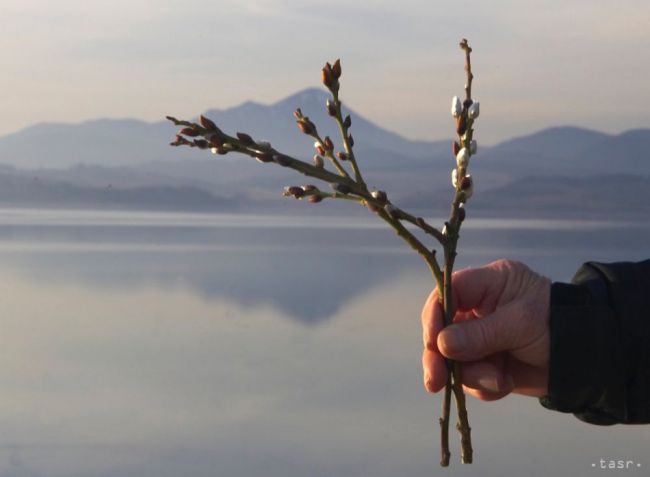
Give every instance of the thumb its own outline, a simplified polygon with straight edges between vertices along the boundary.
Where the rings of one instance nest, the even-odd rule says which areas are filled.
[[[509,350],[518,347],[521,335],[516,326],[522,324],[517,318],[517,312],[511,303],[497,310],[493,314],[480,318],[472,319],[452,324],[446,327],[438,334],[437,343],[438,348],[443,355],[449,358],[464,361],[473,361],[481,359],[496,352]]]

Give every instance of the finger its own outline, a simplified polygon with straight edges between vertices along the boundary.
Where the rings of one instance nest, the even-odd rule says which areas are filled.
[[[517,348],[526,344],[530,337],[525,335],[518,323],[518,319],[521,312],[520,306],[514,303],[500,308],[490,315],[478,319],[456,322],[444,328],[437,336],[437,348],[445,356],[452,359],[463,361],[476,361],[494,353]]]
[[[440,353],[425,349],[422,356],[423,372],[424,385],[426,390],[433,393],[440,391],[444,387],[447,380],[447,371],[445,361]]]
[[[509,393],[513,391],[514,387],[514,380],[509,374],[505,373],[503,368],[498,366],[491,362],[483,361],[470,362],[461,364],[461,382],[471,388],[490,393]]]
[[[463,385],[463,388],[466,393],[471,395],[476,398],[485,401],[492,401],[500,399],[504,397],[508,394],[507,392],[495,393],[476,389]]]
[[[500,260],[481,267],[461,270],[453,274],[452,281],[452,289],[454,302],[458,310],[463,311],[473,310],[480,316],[493,312],[496,306],[506,284],[509,272],[506,266],[506,261]]]
[[[438,293],[437,289],[434,289],[429,296],[423,308],[421,315],[424,348],[435,352],[439,352],[436,341],[438,335],[444,324],[443,310],[438,300]]]

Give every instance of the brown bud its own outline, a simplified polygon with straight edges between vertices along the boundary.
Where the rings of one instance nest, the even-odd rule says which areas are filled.
[[[222,147],[218,147],[217,149],[216,147],[216,153],[220,155],[224,155],[227,154],[228,150]]]
[[[464,176],[462,180],[460,186],[461,190],[466,190],[472,187],[472,178],[468,176]]]
[[[335,117],[337,113],[336,110],[336,108],[333,102],[328,99],[326,103],[327,110],[329,115],[333,117]]]
[[[332,67],[332,72],[333,76],[337,79],[340,78],[342,72],[340,59],[337,59]]]
[[[323,197],[319,195],[310,195],[307,200],[311,203],[318,203],[322,201],[323,199]]]
[[[318,189],[317,188],[315,185],[310,184],[302,186],[302,188],[304,191],[305,192],[312,192]]]
[[[315,132],[315,126],[310,120],[303,118],[297,122],[297,124],[300,130],[305,134],[309,135],[313,135]]]
[[[333,84],[333,78],[331,66],[328,62],[322,70],[322,81],[324,85],[328,88],[331,88]]]
[[[351,122],[351,117],[348,115],[347,115],[344,120],[343,123],[344,127],[347,128],[351,127],[352,121]]]
[[[250,145],[254,142],[251,136],[245,133],[239,132],[237,132],[236,135],[240,141],[246,145]]]
[[[190,144],[188,140],[183,137],[179,135],[176,135],[175,140],[169,144],[172,146],[179,146],[186,145]]]
[[[329,136],[326,136],[323,142],[325,147],[328,151],[332,151],[334,149],[334,145],[332,141]]]
[[[387,195],[385,191],[381,190],[375,190],[371,192],[371,196],[380,203],[382,204],[386,203],[387,199]]]
[[[464,207],[460,207],[458,210],[458,220],[459,222],[463,222],[465,220],[466,216],[466,211]]]
[[[178,134],[183,135],[190,137],[195,137],[199,135],[199,132],[195,129],[190,127],[186,127],[182,129],[181,129]]]
[[[305,195],[305,191],[300,187],[296,186],[292,186],[287,188],[287,192],[292,195],[297,199],[302,197]]]
[[[216,148],[223,146],[223,140],[217,136],[216,135],[212,135],[210,138],[209,142],[212,147],[218,147]]]
[[[302,112],[300,108],[297,108],[294,112],[293,114],[296,119],[298,120],[302,118],[303,116]]]
[[[337,157],[342,161],[346,161],[348,160],[348,156],[345,152],[341,151],[338,151],[336,154]]]
[[[256,159],[260,162],[264,163],[268,163],[273,161],[273,156],[271,155],[272,154],[259,152],[255,154]]]
[[[317,150],[318,154],[322,156],[325,155],[326,151],[325,150],[322,146],[323,145],[317,145],[316,148],[316,152]]]
[[[467,126],[466,119],[464,114],[460,114],[456,119],[456,130],[458,134],[458,135],[462,136],[466,132]]]
[[[349,144],[352,148],[354,145],[354,139],[352,135],[353,134],[349,134],[348,139]]]
[[[417,217],[416,220],[416,224],[420,227],[424,228],[426,225],[426,223],[422,217]]]
[[[465,99],[463,103],[464,108],[467,109],[473,104],[473,100],[471,99]]]
[[[341,193],[342,194],[348,194],[352,192],[352,191],[351,187],[346,184],[338,183],[334,183],[336,184],[332,184],[332,188],[337,192]]]
[[[313,160],[314,165],[318,168],[323,168],[324,166],[324,161],[322,157],[318,155],[314,155]]]
[[[217,127],[215,123],[211,120],[202,115],[201,115],[199,119],[200,122],[203,127],[208,130],[213,131],[217,129]]]
[[[460,151],[461,147],[459,143],[456,141],[454,141],[452,145],[452,152],[455,158],[457,156]]]
[[[194,140],[194,142],[195,146],[201,149],[205,149],[209,148],[209,143],[206,141],[202,139],[197,139],[199,140]]]

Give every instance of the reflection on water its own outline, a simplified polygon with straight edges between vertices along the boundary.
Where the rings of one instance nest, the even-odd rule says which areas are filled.
[[[432,285],[425,266],[390,232],[371,223],[354,224],[340,219],[289,219],[156,214],[0,211],[0,309],[0,475],[5,476],[306,476],[365,476],[426,475],[437,472],[439,396],[426,396],[421,387],[419,310]],[[650,438],[647,426],[599,428],[582,423],[571,416],[545,410],[533,399],[513,397],[495,403],[469,402],[477,464],[444,470],[451,475],[593,475],[591,464],[601,458],[643,460]],[[555,279],[568,280],[581,262],[647,259],[650,230],[647,226],[562,222],[545,224],[484,222],[463,232],[459,266],[477,265],[502,256],[520,259]]]

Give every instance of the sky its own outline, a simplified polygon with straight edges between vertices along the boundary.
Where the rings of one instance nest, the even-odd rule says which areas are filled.
[[[304,88],[318,86],[323,62],[341,58],[343,67],[341,98],[355,110],[380,125],[410,138],[435,140],[452,136],[453,130],[448,112],[451,97],[464,91],[463,57],[456,43],[465,36],[474,48],[475,98],[481,102],[482,119],[476,137],[488,144],[555,125],[575,125],[613,133],[650,125],[646,106],[650,101],[650,54],[650,3],[645,0],[603,0],[543,1],[493,0],[489,2],[434,0],[369,1],[349,0],[57,0],[1,0],[0,5],[0,108],[0,136],[39,122],[74,122],[103,117],[159,121],[166,115],[193,116],[208,109],[233,107],[247,100],[270,104]]]

